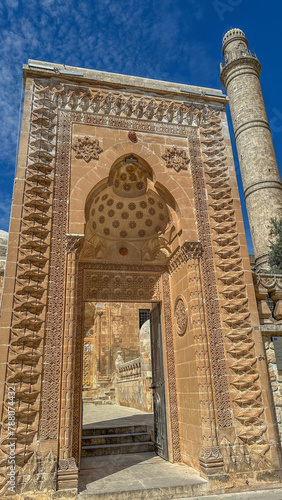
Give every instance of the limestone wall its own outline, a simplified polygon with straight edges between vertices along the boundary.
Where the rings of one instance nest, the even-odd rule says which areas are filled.
[[[282,370],[278,370],[276,360],[273,342],[271,337],[264,335],[263,338],[264,342],[267,361],[269,377],[272,393],[273,395],[274,405],[280,440],[282,443]]]
[[[153,412],[152,391],[150,387],[152,383],[151,347],[150,336],[150,322],[148,319],[142,326],[140,330],[140,357],[124,363],[121,355],[119,354],[116,363],[116,372],[117,377],[116,390],[117,391],[116,400],[120,405],[136,408],[146,412]]]

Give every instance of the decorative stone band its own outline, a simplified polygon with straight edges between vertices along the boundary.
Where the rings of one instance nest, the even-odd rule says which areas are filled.
[[[45,326],[49,265],[50,232],[51,227],[54,168],[54,153],[57,123],[55,105],[43,96],[34,88],[32,92],[32,104],[30,120],[30,130],[20,230],[11,329],[8,358],[4,411],[2,417],[0,461],[2,468],[1,494],[5,492],[8,467],[9,445],[9,387],[15,387],[15,419],[18,427],[14,429],[16,465],[23,468],[22,475],[25,470],[39,471],[38,464],[43,459],[42,455],[34,456],[38,435],[44,330]],[[55,461],[52,457],[52,468]]]
[[[221,73],[220,78],[221,82],[226,89],[229,84],[233,79],[239,75],[250,74],[256,75],[255,76],[259,77],[261,70],[261,65],[257,58],[249,57],[241,57],[230,62],[223,67],[221,65]]]
[[[232,421],[227,374],[220,314],[217,288],[215,276],[214,262],[211,237],[211,231],[208,216],[208,210],[206,198],[206,186],[204,180],[204,171],[203,167],[199,131],[196,129],[191,129],[188,137],[191,163],[191,168],[194,190],[196,213],[200,241],[203,249],[202,262],[203,282],[206,308],[207,328],[209,333],[208,337],[210,346],[211,366],[215,395],[215,411],[217,419],[217,423],[220,428],[232,427]],[[213,139],[210,137],[214,134],[213,123],[217,120],[221,121],[219,117],[213,120],[207,119],[209,126],[207,137],[209,141],[211,150],[215,149]],[[222,161],[223,153],[216,151],[216,155],[213,151],[213,162],[216,165]],[[221,141],[220,145],[221,151],[224,147]]]
[[[110,91],[104,90],[72,84],[60,83],[55,77],[47,80],[36,80],[38,88],[45,92],[49,99],[54,103],[57,108],[69,111],[76,111],[121,117],[134,117],[138,120],[145,120],[197,126],[199,126],[204,115],[214,109],[223,108],[218,103],[214,105],[199,104],[195,105],[190,101],[185,100],[185,102],[178,100],[155,98],[129,94],[125,95],[117,91]]]
[[[248,121],[237,126],[238,127],[234,126],[234,132],[235,140],[237,140],[238,136],[243,132],[244,132],[249,129],[254,128],[262,127],[268,129],[266,130],[270,131],[270,127],[268,121],[263,119],[258,120],[258,119],[254,120],[248,120]]]
[[[161,300],[160,273],[156,273],[152,271],[148,273],[131,270],[120,271],[117,275],[117,270],[113,265],[113,270],[108,272],[95,270],[85,270],[84,275],[84,300],[98,301],[113,300],[146,300]]]
[[[236,434],[232,436],[227,433],[221,442],[222,448],[228,450],[232,441],[234,444],[234,463],[228,459],[226,466],[230,470],[240,470],[244,463],[242,456],[248,454],[249,458],[248,466],[252,469],[268,467],[268,462],[265,458],[265,454],[271,449],[266,436],[267,427],[264,418],[264,406],[261,398],[262,392],[257,382],[259,375],[256,366],[256,355],[254,347],[246,287],[239,240],[227,166],[225,165],[226,153],[223,144],[223,137],[220,117],[212,123],[207,122],[201,129],[201,140],[204,159],[206,182],[209,187],[208,195],[210,208],[212,212],[210,217],[215,253],[215,263],[218,275],[218,287],[220,295],[224,300],[221,307],[221,312],[227,333],[224,338],[231,372],[229,376],[232,389],[230,393],[234,406],[234,414]],[[214,377],[219,367],[215,367],[214,373]]]
[[[250,195],[261,189],[272,189],[270,188],[278,189],[282,189],[282,183],[278,181],[274,180],[264,180],[252,184],[244,191],[244,195],[245,199]]]

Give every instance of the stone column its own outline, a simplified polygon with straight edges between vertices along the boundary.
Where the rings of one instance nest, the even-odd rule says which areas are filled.
[[[102,333],[102,319],[103,311],[96,311],[96,313],[98,317],[98,322],[97,341],[97,348],[98,358],[97,363],[98,375],[98,379],[101,375],[101,361],[102,345],[102,341],[101,337]]]
[[[254,53],[248,50],[248,43],[243,32],[239,29],[230,29],[223,38],[223,49],[224,61],[221,65],[221,82],[225,86],[230,102],[230,108],[238,154],[250,227],[254,250],[256,264],[259,269],[268,267],[270,219],[282,212],[282,188],[269,125],[266,114],[259,78],[261,66]]]

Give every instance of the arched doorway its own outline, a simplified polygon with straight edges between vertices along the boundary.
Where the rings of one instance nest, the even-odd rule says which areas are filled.
[[[91,190],[87,198],[85,210],[85,236],[79,252],[77,298],[77,333],[75,367],[75,380],[73,424],[73,456],[78,460],[80,455],[81,429],[82,412],[81,407],[81,394],[83,379],[83,354],[84,304],[88,302],[98,303],[113,302],[149,303],[155,305],[152,314],[152,346],[154,379],[152,385],[154,401],[156,448],[160,455],[173,461],[178,461],[180,456],[174,356],[172,334],[172,317],[167,260],[177,243],[176,216],[176,205],[171,195],[161,184],[153,182],[153,172],[147,163],[135,155],[129,154],[114,163],[107,179],[101,182]],[[164,349],[159,347],[164,344]]]

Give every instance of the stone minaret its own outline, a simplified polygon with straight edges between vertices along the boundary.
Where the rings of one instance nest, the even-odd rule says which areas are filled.
[[[224,62],[221,66],[221,82],[225,86],[230,102],[230,107],[242,178],[244,191],[252,238],[257,269],[267,268],[267,260],[269,237],[269,226],[271,218],[281,214],[282,204],[282,188],[270,130],[265,109],[259,78],[261,66],[255,55],[248,50],[248,43],[243,32],[239,29],[230,29],[223,38],[223,48]]]

